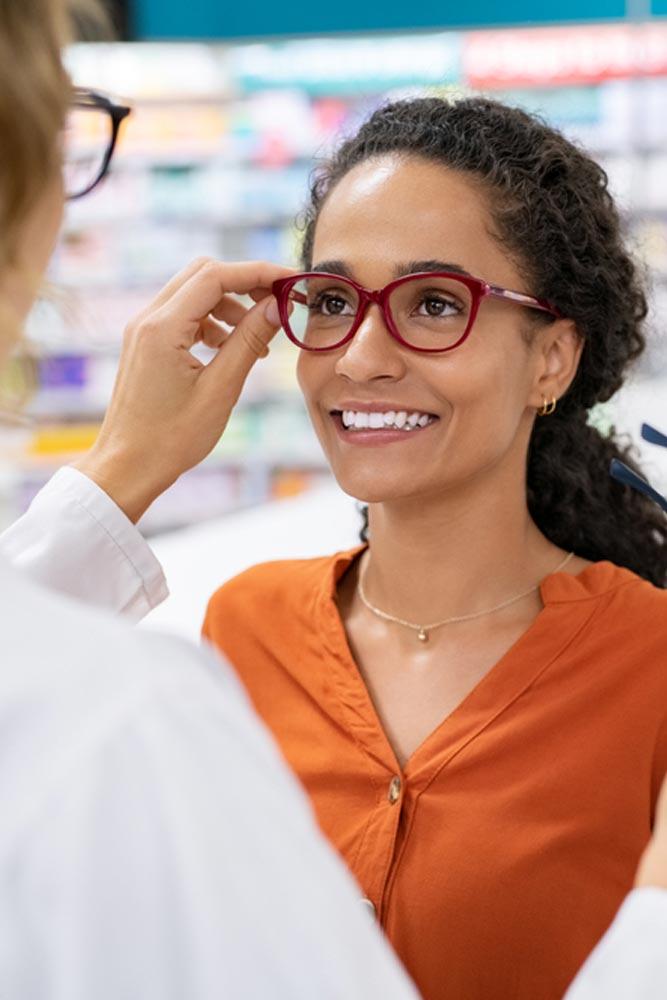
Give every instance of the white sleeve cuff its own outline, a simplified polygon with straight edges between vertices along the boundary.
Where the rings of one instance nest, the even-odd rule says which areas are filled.
[[[613,923],[579,973],[564,1000],[662,1000],[667,996],[667,890],[656,888],[642,888],[631,892],[621,907]]]
[[[134,621],[139,620],[168,596],[168,589],[162,568],[143,536],[110,497],[88,477],[71,467],[62,467],[35,498],[27,512],[0,536],[0,554],[14,566],[37,583],[77,598],[89,604],[122,614]]]

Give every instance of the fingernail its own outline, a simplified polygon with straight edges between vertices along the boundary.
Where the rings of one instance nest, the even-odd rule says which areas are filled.
[[[272,326],[280,326],[280,318],[276,299],[272,295],[265,309],[265,318]]]

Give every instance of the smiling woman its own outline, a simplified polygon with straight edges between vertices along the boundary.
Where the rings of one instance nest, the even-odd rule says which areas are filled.
[[[313,801],[321,826],[348,863],[365,897],[427,1000],[557,1000],[625,895],[650,830],[658,787],[667,767],[667,595],[667,528],[650,502],[609,479],[609,459],[628,455],[586,422],[589,407],[611,396],[644,346],[645,298],[600,167],[540,120],[487,99],[425,99],[388,104],[318,170],[307,215],[302,272],[273,284],[286,333],[299,349],[298,377],[314,427],[341,488],[368,504],[367,545],[324,559],[259,565],[222,587],[211,601],[203,632],[230,657]]]

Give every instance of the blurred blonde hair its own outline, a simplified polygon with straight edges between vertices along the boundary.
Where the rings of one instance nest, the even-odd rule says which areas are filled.
[[[60,165],[60,139],[71,94],[71,83],[62,61],[62,47],[77,36],[82,25],[104,24],[104,15],[99,0],[0,0],[0,279],[11,268],[26,264],[18,259],[22,229],[36,204]],[[15,343],[20,332],[10,306],[0,298],[0,342]],[[41,276],[35,276],[36,285]]]
[[[20,231],[26,218],[56,169],[59,150],[59,136],[63,126],[72,86],[62,63],[61,48],[69,39],[72,28],[71,8],[67,0],[0,0],[0,163],[0,269],[15,263]]]
[[[26,216],[58,164],[60,152],[59,139],[71,94],[71,83],[62,61],[62,47],[84,34],[110,35],[110,21],[101,0],[0,0],[0,269],[14,261],[18,234]]]

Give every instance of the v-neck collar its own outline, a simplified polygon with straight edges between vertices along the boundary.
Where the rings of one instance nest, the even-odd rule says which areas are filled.
[[[595,612],[601,595],[638,580],[635,575],[608,562],[593,563],[577,575],[560,572],[545,577],[540,586],[543,608],[526,630],[459,704],[419,745],[401,769],[383,727],[362,676],[352,656],[336,600],[337,583],[367,546],[362,545],[333,557],[316,596],[323,640],[331,657],[338,666],[330,678],[346,718],[346,724],[363,750],[393,773],[401,772],[415,786],[426,787],[441,769],[488,727],[542,675],[577,638]]]

